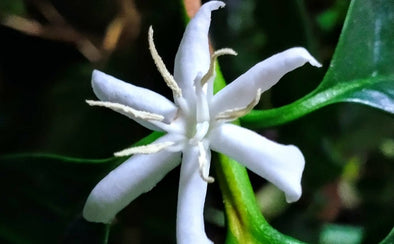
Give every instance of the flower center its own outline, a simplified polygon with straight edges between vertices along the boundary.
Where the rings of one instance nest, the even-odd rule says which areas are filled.
[[[215,65],[217,57],[228,54],[236,56],[236,52],[228,48],[221,49],[216,51],[212,54],[207,72],[204,74],[198,73],[194,81],[194,88],[195,94],[185,97],[180,87],[166,67],[163,61],[156,50],[153,39],[153,30],[150,26],[148,34],[149,48],[155,64],[167,85],[173,92],[174,101],[178,107],[178,114],[171,123],[164,122],[164,116],[134,109],[125,105],[115,103],[98,101],[86,101],[92,106],[100,106],[109,108],[113,110],[127,114],[131,117],[145,121],[161,130],[173,135],[169,142],[156,142],[146,145],[129,148],[115,153],[114,156],[129,156],[133,154],[149,154],[158,152],[165,149],[178,151],[182,149],[187,143],[194,147],[198,148],[199,152],[198,162],[199,164],[199,172],[202,179],[210,183],[214,181],[205,170],[210,158],[207,154],[209,147],[209,140],[207,139],[209,132],[218,121],[226,121],[231,120],[238,115],[239,109],[224,112],[219,114],[212,120],[210,117],[210,110],[209,106],[213,93],[213,84],[215,76]]]
[[[194,135],[189,141],[190,144],[197,145],[198,143],[202,141],[207,134],[209,130],[209,127],[210,125],[208,121],[202,121],[204,122],[197,123],[195,129],[195,133]]]

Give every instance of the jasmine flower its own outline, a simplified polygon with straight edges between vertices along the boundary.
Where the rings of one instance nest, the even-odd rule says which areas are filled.
[[[116,153],[115,156],[132,156],[98,183],[89,195],[82,214],[88,221],[105,223],[109,223],[114,219],[116,214],[141,194],[150,190],[171,170],[181,163],[181,169],[179,185],[177,215],[177,243],[212,243],[205,235],[203,213],[207,184],[213,182],[214,178],[209,175],[211,156],[211,150],[227,155],[274,184],[285,193],[288,202],[297,201],[301,195],[301,178],[304,167],[304,157],[299,149],[292,145],[282,145],[267,139],[252,131],[230,123],[246,114],[258,103],[261,94],[278,82],[280,78],[288,72],[307,63],[319,67],[321,66],[304,48],[296,47],[277,54],[259,63],[214,95],[213,84],[215,77],[214,65],[217,57],[224,54],[237,55],[231,48],[219,49],[210,56],[208,40],[208,33],[212,11],[225,6],[223,2],[211,1],[203,5],[188,25],[176,55],[174,76],[167,70],[154,45],[152,28],[149,29],[149,47],[154,61],[164,80],[173,93],[174,102],[150,90],[129,84],[96,70],[93,73],[92,84],[95,94],[101,101],[86,101],[89,105],[106,107],[125,115],[149,129],[166,132],[166,134],[150,144],[126,149]]]

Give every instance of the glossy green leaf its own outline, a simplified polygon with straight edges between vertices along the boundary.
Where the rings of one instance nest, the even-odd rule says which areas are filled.
[[[385,239],[381,242],[379,243],[382,244],[393,244],[394,242],[394,228],[393,228]]]
[[[359,244],[362,242],[363,232],[362,228],[358,227],[351,226],[339,225],[328,224],[323,227],[323,228],[320,235],[320,239],[319,243],[322,244]]]
[[[333,58],[329,68],[321,84],[313,92],[293,103],[282,107],[265,111],[254,111],[240,120],[243,124],[253,127],[266,127],[285,123],[298,118],[327,105],[340,102],[351,102],[360,103],[380,109],[394,115],[394,70],[391,66],[394,62],[394,43],[391,39],[394,35],[394,14],[394,4],[389,0],[372,1],[374,0],[354,0],[350,5],[347,17]]]

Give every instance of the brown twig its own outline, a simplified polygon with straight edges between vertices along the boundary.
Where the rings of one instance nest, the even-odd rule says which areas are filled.
[[[201,5],[201,0],[184,0],[184,4],[188,17],[190,18],[194,17],[194,16],[200,7]]]
[[[131,22],[133,25],[133,33],[131,37],[134,38],[139,34],[139,23],[140,17],[134,5],[133,0],[119,0],[119,12],[108,26],[102,42],[98,47],[92,43],[90,39],[84,34],[72,27],[63,17],[50,2],[33,0],[32,2],[35,6],[49,23],[45,25],[35,20],[15,15],[5,15],[1,21],[1,24],[8,27],[29,35],[36,36],[42,38],[65,42],[73,44],[90,62],[98,62],[109,56],[118,46],[122,33],[125,33]]]

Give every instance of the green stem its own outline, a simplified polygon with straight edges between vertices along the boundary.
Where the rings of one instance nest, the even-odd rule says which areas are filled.
[[[370,106],[375,106],[372,104],[368,104],[363,100],[352,99],[351,94],[358,91],[362,88],[366,88],[370,85],[372,85],[388,78],[386,77],[377,77],[373,79],[371,78],[341,82],[328,88],[326,87],[320,86],[304,97],[290,104],[277,108],[266,110],[254,110],[244,117],[240,118],[241,124],[249,128],[263,128],[275,126],[287,123],[291,121],[299,118],[309,113],[331,104],[339,102],[353,102],[364,103]]]
[[[253,110],[248,114],[240,119],[241,123],[242,124],[249,128],[265,128],[279,125],[284,124],[291,121],[299,118],[324,106],[328,105],[330,103],[319,103],[318,97],[319,93],[315,94],[312,93],[290,104],[277,108],[266,110]]]
[[[106,224],[105,227],[105,231],[104,235],[103,244],[108,244],[110,231],[110,224]]]
[[[250,182],[246,169],[235,161],[230,159],[224,155],[220,154],[218,164],[215,164],[216,168],[217,177],[222,194],[227,220],[228,230],[226,243],[233,244],[237,243],[282,244],[298,244],[302,242],[287,236],[279,232],[271,226],[270,226],[261,213],[256,201],[253,189]]]

